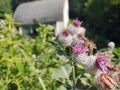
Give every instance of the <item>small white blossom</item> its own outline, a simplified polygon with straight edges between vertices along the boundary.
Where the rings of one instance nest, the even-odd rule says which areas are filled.
[[[109,48],[113,49],[115,47],[115,43],[113,42],[109,42],[108,44]]]
[[[35,54],[34,54],[32,54],[32,58],[34,58],[35,60],[36,56]]]

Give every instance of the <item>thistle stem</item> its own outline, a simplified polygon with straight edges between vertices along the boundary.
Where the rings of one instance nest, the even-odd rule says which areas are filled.
[[[73,90],[76,90],[76,86],[75,73],[75,69],[74,62],[72,62],[72,72],[73,84]]]
[[[76,90],[76,82],[75,73],[75,69],[74,62],[72,60],[72,49],[73,48],[69,47],[70,57],[70,61],[72,68],[72,76],[73,84],[73,88],[71,89]]]

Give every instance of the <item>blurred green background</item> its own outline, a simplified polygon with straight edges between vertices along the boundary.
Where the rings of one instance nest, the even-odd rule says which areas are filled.
[[[114,41],[118,47],[120,43],[119,37],[120,39],[120,34],[119,36],[120,30],[120,0],[69,0],[69,5],[70,9],[69,16],[70,14],[70,19],[74,19],[78,17],[79,19],[79,20],[83,21],[83,25],[87,28],[87,36],[91,39],[95,41],[98,45],[98,48],[105,47],[109,41]],[[32,1],[36,1],[34,0],[0,0],[0,18],[4,18],[4,13],[13,13],[18,5],[24,2]],[[102,41],[102,45],[101,43]]]
[[[72,67],[69,63],[68,52],[68,48],[64,48],[60,46],[55,38],[54,33],[54,27],[50,25],[38,24],[35,28],[37,35],[36,37],[26,37],[26,38],[19,34],[18,30],[19,24],[14,22],[14,21],[11,14],[13,14],[17,6],[24,2],[33,1],[35,0],[0,0],[0,18],[4,20],[6,24],[4,28],[0,31],[0,69],[1,67],[0,74],[0,90],[71,90],[72,85],[71,84],[72,80],[71,69]],[[108,46],[107,45],[109,41],[111,41],[115,42],[116,46],[117,47],[113,49],[114,58],[111,60],[114,61],[119,67],[120,65],[120,34],[119,36],[120,30],[120,0],[69,0],[69,4],[70,10],[69,14],[70,16],[70,21],[77,18],[78,17],[80,21],[83,21],[82,27],[83,25],[86,29],[87,27],[87,37],[95,42],[98,48],[98,50],[105,51],[103,50],[108,50]],[[97,90],[94,86],[93,78],[90,74],[86,73],[83,67],[75,65],[76,83],[76,90]]]

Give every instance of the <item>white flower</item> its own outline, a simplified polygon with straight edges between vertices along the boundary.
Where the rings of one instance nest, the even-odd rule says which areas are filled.
[[[85,65],[88,61],[89,58],[88,57],[87,53],[80,54],[74,53],[73,52],[72,58],[73,62],[77,62],[75,63]]]
[[[34,58],[36,58],[36,54],[32,54],[32,58],[36,59]]]
[[[62,31],[58,37],[58,40],[62,45],[67,46],[71,45],[72,41],[72,37],[70,33],[69,34],[69,30],[64,30],[63,33]]]
[[[113,42],[109,42],[108,44],[109,48],[113,49],[115,47],[115,43]]]

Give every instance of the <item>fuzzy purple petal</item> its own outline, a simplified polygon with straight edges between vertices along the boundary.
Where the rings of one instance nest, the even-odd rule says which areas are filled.
[[[97,67],[103,71],[103,72],[107,72],[108,68],[107,70],[106,61],[106,57],[104,56],[99,56],[98,58],[97,56],[96,63]]]
[[[88,51],[87,47],[84,47],[86,46],[79,44],[81,45],[76,45],[72,46],[73,52],[76,53],[86,53],[84,52]]]

